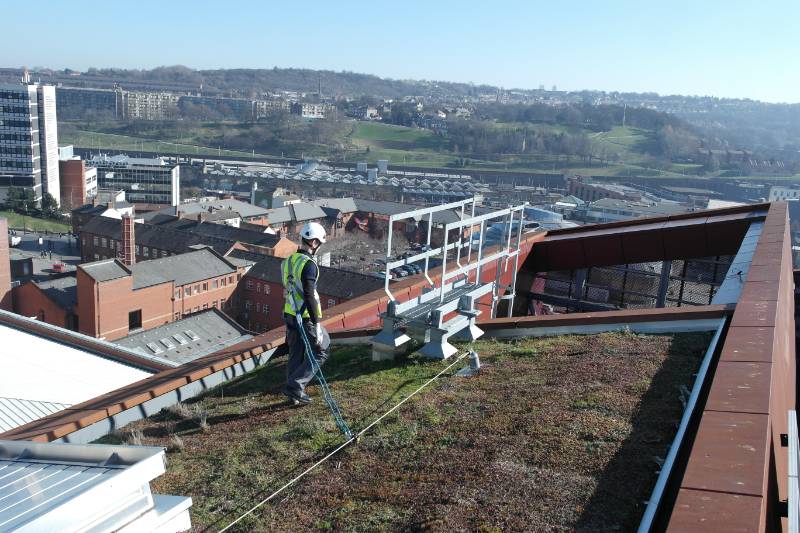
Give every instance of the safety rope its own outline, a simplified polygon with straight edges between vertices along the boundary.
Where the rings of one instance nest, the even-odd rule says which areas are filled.
[[[351,439],[353,436],[352,432],[343,417],[340,409],[332,394],[319,364],[315,356],[303,325],[301,316],[295,314],[297,321],[297,326],[304,344],[306,354],[311,364],[313,372],[319,382],[323,395],[324,400],[332,413],[336,422],[337,426],[347,439]]]
[[[302,472],[287,482],[276,490],[219,531],[223,533],[254,512],[260,507],[273,499],[331,458],[337,454],[343,449],[359,439],[363,435],[409,400],[431,384],[448,371],[465,357],[470,354],[471,349],[458,356],[449,364],[439,372],[395,405],[357,433]]]
[[[335,420],[337,426],[347,439],[351,439],[353,436],[352,432],[343,417],[340,409],[331,392],[311,345],[305,330],[302,317],[302,311],[297,309],[296,300],[297,290],[291,270],[287,276],[287,286],[288,297],[295,313],[296,325],[304,344],[304,351],[311,365],[313,374],[319,383],[322,391],[324,400],[332,414]]]

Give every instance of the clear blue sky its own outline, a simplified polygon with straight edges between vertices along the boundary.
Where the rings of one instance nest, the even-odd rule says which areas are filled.
[[[141,0],[132,2],[73,0],[68,2],[4,0],[0,5],[0,17],[5,19],[0,40],[0,66],[43,66],[84,70],[89,67],[144,68],[180,64],[195,68],[245,68],[302,67],[360,72],[401,79],[428,79],[483,83],[507,87],[536,88],[541,84],[570,90],[593,89],[743,97],[771,101],[800,102],[800,0],[765,1],[715,0],[499,1],[442,0],[370,1],[202,1]]]

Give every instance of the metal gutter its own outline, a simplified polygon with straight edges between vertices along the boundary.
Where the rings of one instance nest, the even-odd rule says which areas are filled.
[[[710,343],[701,364],[679,426],[650,497],[642,519],[638,528],[638,533],[647,533],[651,530],[665,492],[666,487],[676,463],[676,459],[685,439],[689,424],[696,410],[701,390],[705,384],[709,368],[726,323],[726,319],[722,318]]]

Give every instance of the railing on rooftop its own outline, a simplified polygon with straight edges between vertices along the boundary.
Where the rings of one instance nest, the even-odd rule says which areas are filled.
[[[466,340],[474,340],[483,333],[474,323],[480,312],[475,308],[479,299],[491,294],[491,318],[496,317],[499,301],[508,300],[508,316],[512,313],[523,228],[526,203],[476,215],[476,198],[391,215],[389,219],[384,287],[389,300],[386,313],[382,315],[384,323],[384,330],[373,339],[374,344],[396,349],[411,338],[398,330],[406,325],[426,343],[420,352],[433,358],[446,358],[456,352],[446,339],[457,334]],[[393,259],[392,244],[395,223],[411,219],[418,222],[427,220],[425,245],[422,252],[398,259]],[[390,289],[390,280],[394,269],[422,262],[420,270],[410,269],[423,275],[428,285],[422,295],[399,303]],[[437,222],[443,233],[441,246],[431,248],[435,214],[444,217],[446,213],[458,210],[457,220]],[[492,263],[497,264],[492,281],[483,281],[484,267]],[[441,258],[440,274],[431,274],[431,258]],[[493,221],[500,232],[494,239],[487,240],[486,234]],[[508,285],[503,284],[504,275],[510,273],[511,279]],[[454,313],[455,317],[448,320],[444,318]],[[450,242],[452,232],[455,242]]]

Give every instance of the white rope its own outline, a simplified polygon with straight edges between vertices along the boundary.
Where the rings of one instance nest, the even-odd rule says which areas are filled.
[[[219,531],[223,533],[255,511],[260,507],[274,498],[349,445],[360,438],[364,434],[410,399],[432,383],[456,364],[469,354],[468,350],[457,357],[446,367],[394,406],[342,444],[298,475],[286,483],[225,527]]]

